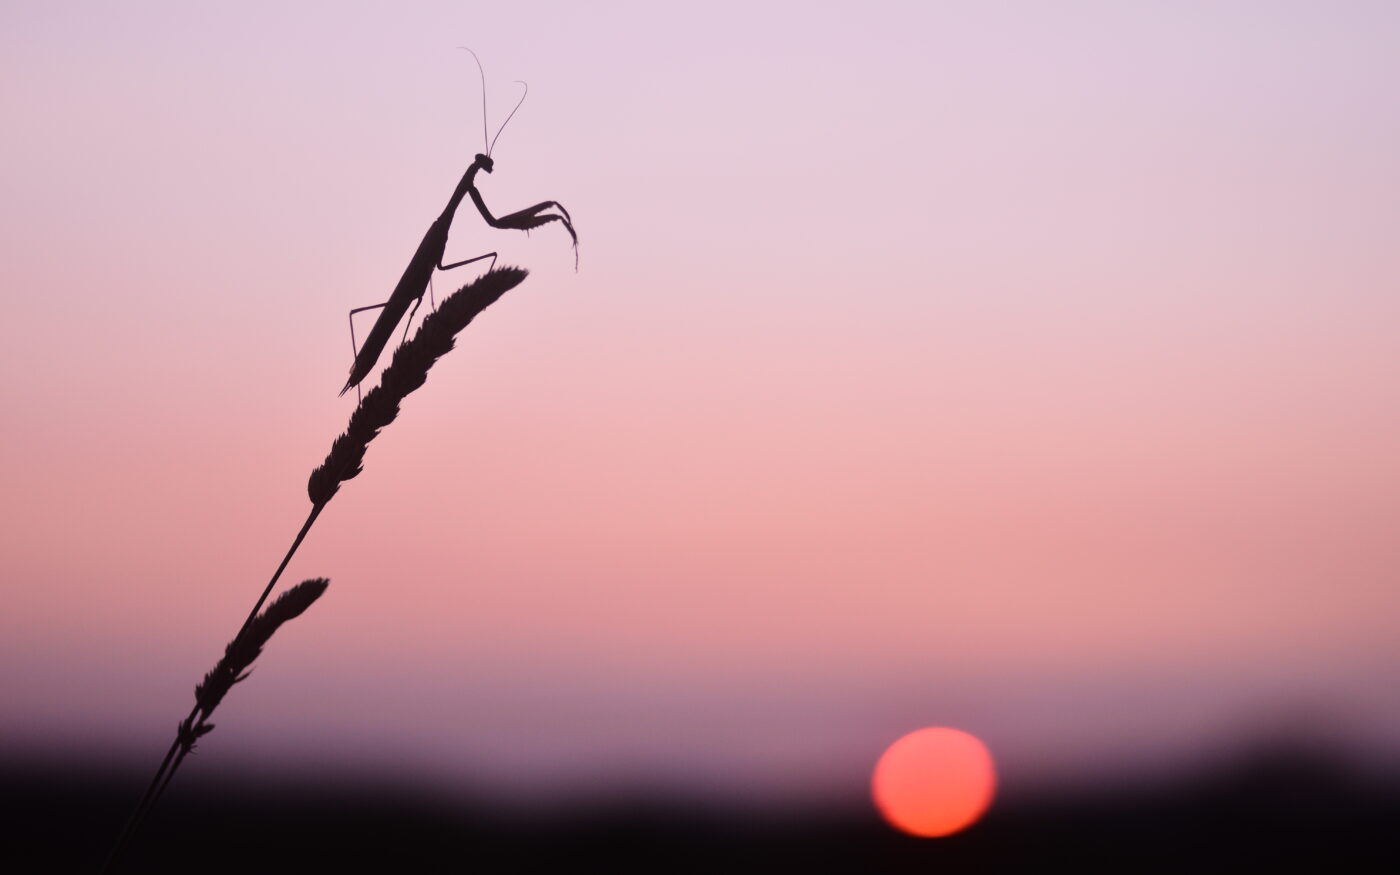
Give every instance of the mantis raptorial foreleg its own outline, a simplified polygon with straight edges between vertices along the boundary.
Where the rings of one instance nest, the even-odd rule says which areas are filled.
[[[557,201],[546,201],[501,217],[493,216],[478,191],[474,187],[468,192],[482,217],[489,226],[500,229],[529,231],[555,221],[560,222],[570,235],[575,253],[576,269],[578,265],[578,238],[567,210]],[[557,209],[559,213],[544,213],[551,208]]]

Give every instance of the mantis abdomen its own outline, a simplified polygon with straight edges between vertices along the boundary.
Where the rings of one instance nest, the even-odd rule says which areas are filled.
[[[357,354],[345,386],[341,391],[342,395],[365,378],[378,360],[410,305],[420,300],[425,293],[432,273],[440,262],[445,249],[449,219],[440,218],[434,222],[425,236]]]

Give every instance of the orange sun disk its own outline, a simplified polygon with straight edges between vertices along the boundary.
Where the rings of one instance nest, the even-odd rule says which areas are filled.
[[[978,820],[991,804],[996,784],[995,768],[989,751],[981,741],[966,732],[944,727],[920,729],[904,736],[892,744],[877,761],[872,779],[872,793],[877,809],[892,826],[909,834],[922,837],[941,837],[960,831]]]

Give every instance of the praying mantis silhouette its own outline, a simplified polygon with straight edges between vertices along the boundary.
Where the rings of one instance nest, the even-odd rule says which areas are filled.
[[[494,164],[491,153],[500,134],[528,96],[528,85],[522,81],[525,91],[494,137],[487,142],[485,74],[479,59],[469,48],[459,47],[471,53],[477,64],[482,82],[483,138],[485,153],[476,156],[456,187],[443,212],[430,226],[388,300],[384,303],[352,309],[349,314],[352,348],[355,347],[354,314],[376,309],[382,310],[365,341],[355,352],[355,359],[341,395],[361,383],[374,366],[404,315],[408,311],[405,336],[425,293],[429,291],[434,270],[445,271],[489,258],[493,269],[497,254],[493,252],[449,264],[442,263],[450,227],[458,207],[468,195],[486,223],[493,228],[528,231],[556,221],[562,224],[572,238],[576,270],[578,238],[567,210],[556,201],[546,201],[501,217],[492,216],[475,184],[478,171],[493,172]]]

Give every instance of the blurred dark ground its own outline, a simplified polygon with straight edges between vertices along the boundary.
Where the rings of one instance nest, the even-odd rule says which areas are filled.
[[[946,872],[1038,871],[1050,864],[1091,871],[1257,871],[1267,866],[1322,871],[1400,871],[1400,780],[1303,748],[1260,749],[1207,773],[1187,774],[1134,790],[1106,788],[995,803],[984,820],[960,835],[934,840],[907,838],[884,825],[866,802],[846,810],[813,808],[763,814],[634,793],[609,793],[544,809],[490,807],[407,787],[360,780],[275,782],[222,779],[191,782],[183,771],[147,823],[118,871],[287,872],[355,871]],[[4,805],[0,844],[0,872],[95,871],[148,777],[134,768],[22,758],[11,752],[0,763]],[[197,757],[186,769],[206,768]]]

